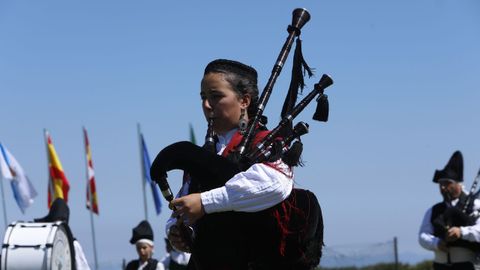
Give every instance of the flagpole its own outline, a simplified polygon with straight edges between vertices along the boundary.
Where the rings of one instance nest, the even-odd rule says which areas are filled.
[[[3,181],[8,179],[3,177],[3,175],[0,169],[0,186],[2,194],[2,202],[4,219],[5,229],[7,228],[8,224],[7,218],[7,214],[5,198],[5,194],[4,190]],[[4,156],[3,158],[5,161],[5,163],[7,159],[6,155],[6,152],[0,142],[0,147],[2,151],[0,154]]]
[[[145,220],[149,221],[148,220],[147,202],[146,197],[146,185],[144,169],[144,163],[143,152],[142,137],[139,123],[137,123],[137,130],[139,142],[140,155],[141,175],[142,175],[141,180],[142,185],[143,189],[144,210],[145,214]]]
[[[50,173],[50,157],[48,143],[47,131],[45,127],[44,129],[44,136],[46,149],[47,159],[47,166],[48,180],[47,189],[49,193],[48,192],[47,197],[47,205],[49,210],[50,208],[50,203],[48,200],[48,193],[51,197],[51,202],[52,200],[53,202],[54,198],[53,182],[52,184],[53,180],[52,177]]]
[[[94,227],[93,212],[92,195],[89,183],[87,188],[89,193],[90,207],[90,216],[92,233],[93,247],[94,256],[95,270],[99,269],[98,268],[97,251],[96,244],[96,240]]]
[[[83,127],[84,135],[84,143],[86,154],[86,169],[87,187],[87,191],[89,195],[89,203],[90,207],[89,208],[92,234],[93,248],[94,256],[95,270],[98,270],[97,249],[96,246],[96,241],[94,225],[93,212],[93,198],[91,190],[89,175],[88,170],[89,169],[88,158],[87,137],[86,138],[87,135],[85,127]]]
[[[4,219],[5,229],[7,228],[8,224],[7,217],[7,213],[5,199],[5,194],[4,190],[3,181],[5,180],[7,180],[0,176],[0,186],[2,194],[2,199],[3,211]]]

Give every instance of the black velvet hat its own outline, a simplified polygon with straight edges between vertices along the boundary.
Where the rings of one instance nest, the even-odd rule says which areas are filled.
[[[211,72],[231,72],[242,76],[247,78],[256,84],[257,82],[257,76],[258,78],[257,72],[253,67],[249,66],[237,61],[224,59],[218,59],[214,60],[207,65],[204,71],[204,75]]]
[[[134,244],[140,240],[149,240],[153,243],[154,238],[153,233],[151,226],[148,221],[144,220],[143,219],[136,227],[132,229],[132,236],[129,243]]]
[[[438,183],[440,181],[445,180],[449,180],[457,182],[463,182],[463,157],[460,151],[455,151],[446,165],[443,170],[436,170],[434,174],[433,181],[434,183]]]
[[[34,222],[50,222],[63,221],[68,224],[69,218],[69,208],[65,201],[60,198],[56,198],[53,202],[50,208],[49,212],[45,217],[41,218],[34,219]]]

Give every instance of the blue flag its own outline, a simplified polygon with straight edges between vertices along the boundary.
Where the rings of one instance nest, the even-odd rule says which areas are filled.
[[[155,208],[158,216],[161,212],[161,201],[159,188],[157,184],[151,180],[150,174],[150,170],[151,164],[148,152],[143,136],[143,134],[140,134],[141,138],[142,147],[142,151],[143,155],[142,156],[143,160],[142,161],[145,179],[146,180],[146,184],[150,185],[152,192],[153,200],[154,198]]]
[[[10,182],[14,197],[22,213],[25,213],[26,208],[27,208],[32,204],[34,199],[38,194],[21,166],[9,151],[0,143],[0,172],[1,178],[5,179],[10,181]]]

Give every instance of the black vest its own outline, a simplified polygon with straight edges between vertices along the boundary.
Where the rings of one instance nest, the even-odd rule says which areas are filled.
[[[470,226],[475,224],[475,220],[473,220],[468,216],[460,209],[456,207],[448,207],[445,202],[440,202],[432,207],[432,213],[430,221],[433,226],[434,230],[434,236],[438,237],[444,241],[448,228],[454,227]],[[468,241],[463,239],[459,239],[448,243],[448,246],[464,247],[474,251],[480,251],[480,243]],[[457,204],[463,205],[465,201],[467,196],[463,193],[462,193]]]
[[[127,265],[126,270],[137,270],[140,265],[140,260],[132,260],[134,261],[130,261]],[[157,266],[158,262],[156,259],[152,259],[152,258],[148,260],[148,263],[144,270],[155,270]]]

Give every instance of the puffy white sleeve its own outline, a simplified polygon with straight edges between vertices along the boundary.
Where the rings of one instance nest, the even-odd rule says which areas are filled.
[[[419,234],[419,244],[424,248],[432,251],[436,250],[440,241],[441,240],[437,237],[433,235],[433,226],[430,221],[432,213],[432,208],[431,208],[429,209],[428,209],[424,216],[420,229]]]
[[[228,211],[257,212],[273,206],[285,200],[291,193],[293,186],[293,176],[289,167],[280,160],[279,161],[267,164],[259,163],[255,164],[245,171],[237,174],[226,182],[225,186],[201,193],[201,200],[206,213],[211,213]]]
[[[470,226],[460,227],[461,233],[461,238],[468,241],[475,242],[480,242],[480,218],[477,218],[476,222],[474,225]],[[474,206],[473,211],[474,209],[474,214],[477,215],[480,210],[480,200],[476,199],[474,202]]]

